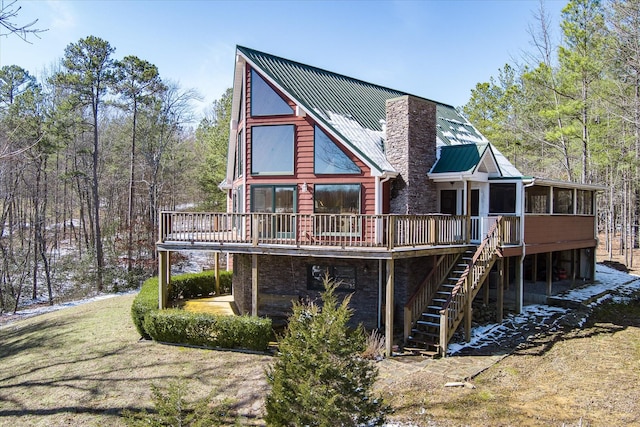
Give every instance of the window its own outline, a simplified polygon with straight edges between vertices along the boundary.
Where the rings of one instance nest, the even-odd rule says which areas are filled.
[[[315,174],[357,174],[362,173],[360,169],[333,141],[327,136],[325,132],[316,125],[314,129],[314,170]]]
[[[235,167],[236,169],[235,178],[243,177],[244,173],[244,157],[243,134],[243,130],[239,130],[237,139],[236,156],[236,163]]]
[[[314,211],[318,213],[343,214],[356,214],[360,213],[360,184],[316,184],[314,188]]]
[[[489,213],[494,214],[516,214],[516,184],[510,183],[497,183],[495,184],[490,184],[490,190]]]
[[[289,104],[277,93],[266,82],[253,68],[251,71],[251,116],[258,116],[289,115],[293,114],[293,110]]]
[[[586,190],[577,190],[577,214],[582,215],[593,215],[593,192]]]
[[[550,213],[550,187],[540,186],[525,187],[525,213]]]
[[[457,215],[457,190],[441,190],[440,195],[440,212],[444,214],[453,215]]]
[[[573,214],[573,190],[569,189],[554,187],[553,190],[553,214]]]
[[[252,174],[257,175],[263,174],[278,175],[292,175],[294,172],[294,125],[277,125],[275,126],[255,126],[251,127],[251,162]]]
[[[324,281],[325,275],[328,275],[330,279],[337,283],[337,290],[352,291],[356,291],[356,268],[353,266],[340,266],[330,265],[317,264],[313,265],[308,265],[308,277],[307,288],[315,290],[324,290]]]

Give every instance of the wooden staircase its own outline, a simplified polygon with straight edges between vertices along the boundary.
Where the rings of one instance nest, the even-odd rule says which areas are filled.
[[[406,350],[433,357],[446,355],[447,344],[464,318],[469,330],[471,323],[471,304],[489,273],[496,260],[502,256],[500,250],[500,227],[501,217],[499,217],[485,238],[474,252],[470,250],[454,257],[443,255],[437,260],[434,268],[409,301],[405,307],[405,326]]]

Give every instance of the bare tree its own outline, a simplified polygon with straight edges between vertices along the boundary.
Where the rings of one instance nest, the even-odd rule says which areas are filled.
[[[14,22],[18,15],[21,9],[21,6],[16,6],[17,0],[14,0],[5,5],[4,2],[0,2],[0,27],[4,28],[9,32],[3,35],[0,31],[0,36],[6,37],[11,34],[14,34],[27,43],[31,43],[28,39],[29,34],[38,37],[40,33],[47,31],[46,29],[39,29],[34,26],[38,22],[38,18],[26,24],[19,24]]]

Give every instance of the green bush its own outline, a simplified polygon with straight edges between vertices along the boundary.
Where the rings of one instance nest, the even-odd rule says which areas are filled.
[[[151,388],[155,411],[149,413],[144,409],[140,412],[134,412],[130,410],[124,410],[122,415],[127,426],[134,427],[163,426],[190,426],[194,427],[240,425],[238,419],[231,412],[231,402],[227,400],[220,402],[215,402],[213,390],[208,397],[193,400],[188,397],[194,388],[181,379],[171,381],[165,388],[154,384]]]
[[[353,313],[348,307],[350,296],[345,297],[340,304],[335,294],[336,284],[325,278],[325,291],[321,294],[322,306],[313,302],[306,304],[295,302],[286,333],[279,341],[279,351],[275,364],[266,370],[267,380],[271,389],[265,400],[266,412],[265,420],[268,426],[375,426],[384,424],[387,408],[371,394],[378,372],[377,367],[370,361],[361,356],[366,344],[366,337],[361,327],[354,331],[349,330],[347,324]]]
[[[203,313],[194,313],[175,309],[150,311],[144,318],[144,328],[153,339],[157,341],[217,348],[236,348],[263,351],[267,349],[269,341],[272,337],[272,326],[271,319],[245,316],[220,316]]]
[[[159,292],[158,277],[153,277],[146,280],[143,284],[140,291],[132,303],[131,312],[133,322],[136,328],[142,337],[146,339],[152,339],[146,331],[144,327],[144,317],[150,312],[158,310],[159,300]]]

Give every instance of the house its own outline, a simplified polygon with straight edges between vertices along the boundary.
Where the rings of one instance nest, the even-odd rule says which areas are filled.
[[[529,292],[525,280],[543,280],[550,295],[556,279],[594,280],[597,239],[595,200],[598,187],[525,176],[451,106],[244,47],[237,47],[226,180],[220,186],[228,193],[228,210],[216,213],[162,212],[159,243],[160,307],[165,308],[172,250],[196,250],[228,253],[233,266],[233,298],[239,312],[276,318],[286,316],[294,300],[317,297],[325,273],[340,283],[339,290],[352,294],[353,319],[366,327],[384,330],[387,355],[395,345],[446,355],[447,344],[460,324],[469,336],[474,299],[494,294],[498,320],[502,319],[506,287],[515,292],[514,309],[520,312]]]

